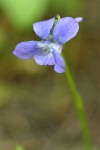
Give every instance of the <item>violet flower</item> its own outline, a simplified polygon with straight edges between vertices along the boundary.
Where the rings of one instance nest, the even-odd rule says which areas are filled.
[[[81,17],[75,18],[67,17],[63,17],[65,18],[59,19],[56,23],[55,25],[54,21],[55,23],[55,18],[50,19],[50,20],[39,22],[33,24],[33,29],[37,35],[38,36],[43,40],[39,41],[28,41],[22,42],[18,44],[13,52],[13,54],[21,59],[25,59],[24,60],[34,57],[35,60],[37,64],[42,65],[54,65],[54,69],[57,73],[61,73],[65,72],[65,64],[63,59],[61,55],[63,44],[64,44],[71,39],[76,35],[79,29],[79,22],[83,21]]]

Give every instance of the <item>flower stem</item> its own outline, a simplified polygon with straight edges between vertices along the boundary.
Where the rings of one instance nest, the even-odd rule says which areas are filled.
[[[86,116],[84,108],[84,106],[82,98],[77,89],[74,82],[69,69],[66,60],[65,63],[66,67],[66,71],[65,73],[68,80],[69,85],[72,92],[74,103],[77,110],[78,115],[82,131],[82,134],[84,142],[85,150],[92,150],[93,148],[91,140],[91,138],[89,130]],[[64,55],[63,56],[64,58]]]

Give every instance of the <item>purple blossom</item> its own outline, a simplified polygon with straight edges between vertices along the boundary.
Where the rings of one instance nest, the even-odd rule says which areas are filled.
[[[83,21],[81,17],[75,18],[68,17],[64,17],[57,22],[55,26],[54,25],[55,18],[50,19],[50,20],[39,22],[33,24],[33,29],[37,35],[38,36],[43,40],[41,41],[28,41],[22,42],[18,44],[13,52],[13,54],[20,58],[25,60],[34,57],[35,60],[37,64],[42,65],[54,65],[54,69],[57,73],[61,73],[65,72],[65,64],[63,59],[61,55],[63,44],[64,44],[71,39],[76,35],[79,29],[79,22]],[[51,31],[52,29],[52,33]]]

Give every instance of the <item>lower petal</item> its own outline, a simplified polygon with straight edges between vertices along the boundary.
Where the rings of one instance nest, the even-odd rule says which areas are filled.
[[[38,41],[25,41],[27,42],[22,42],[18,44],[13,52],[14,55],[21,59],[25,59],[23,60],[28,59],[32,58],[35,52],[37,47]]]
[[[57,73],[61,73],[65,72],[65,65],[64,60],[60,54],[55,50],[53,48],[53,53],[55,61],[55,64],[54,69]]]
[[[42,65],[54,65],[55,63],[54,58],[52,52],[47,52],[41,49],[38,49],[34,55],[34,58],[37,64]]]

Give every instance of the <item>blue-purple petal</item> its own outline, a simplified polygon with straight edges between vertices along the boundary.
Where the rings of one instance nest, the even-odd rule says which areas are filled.
[[[78,22],[80,22],[84,19],[82,17],[78,17],[74,19]]]
[[[57,73],[61,73],[65,72],[65,67],[66,69],[65,65],[64,60],[60,54],[55,50],[53,48],[53,53],[55,61],[55,64],[54,69]]]
[[[39,22],[33,24],[33,29],[38,36],[43,39],[48,39],[49,37],[50,31],[52,27],[54,22],[54,18],[50,19],[45,21]]]
[[[55,63],[54,57],[52,53],[43,52],[45,51],[41,49],[41,48],[39,49],[38,49],[34,55],[34,58],[37,64],[42,65],[54,65]]]
[[[36,50],[37,45],[38,41],[25,41],[27,42],[22,42],[18,44],[13,52],[14,55],[21,59],[28,59],[32,58]]]
[[[77,21],[74,19],[70,17],[65,17],[61,19],[60,19],[58,23],[56,25],[53,31],[53,40],[60,44],[64,44],[65,43],[74,37],[77,33],[79,29],[79,26],[78,21]]]

